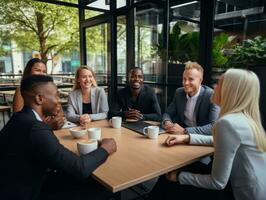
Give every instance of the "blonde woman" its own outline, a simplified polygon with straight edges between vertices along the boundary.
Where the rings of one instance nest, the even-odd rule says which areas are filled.
[[[229,192],[224,189],[230,180],[234,200],[235,199],[240,200],[265,200],[266,194],[266,175],[265,171],[266,167],[266,135],[261,123],[261,119],[259,109],[259,105],[260,87],[258,78],[253,72],[239,69],[229,69],[220,79],[218,84],[215,88],[212,101],[220,106],[221,110],[218,121],[215,123],[213,131],[213,140],[212,136],[192,135],[194,134],[171,136],[166,139],[165,143],[170,146],[180,143],[184,143],[204,145],[209,145],[213,143],[214,147],[214,158],[212,166],[211,174],[204,175],[185,172],[172,172],[167,175],[167,179],[174,182],[178,182],[179,186],[174,189],[176,195],[186,195],[186,199],[190,199],[204,195],[203,199],[209,199],[213,198],[218,199],[230,199],[226,197],[222,198],[227,191],[227,197]],[[216,190],[223,190],[221,193]]]
[[[77,69],[75,77],[75,83],[73,91],[70,92],[68,101],[68,105],[66,114],[67,120],[75,123],[79,123],[83,126],[88,123],[94,120],[99,120],[107,118],[107,113],[109,109],[106,95],[104,89],[98,87],[96,82],[95,75],[92,69],[86,66],[82,66]]]

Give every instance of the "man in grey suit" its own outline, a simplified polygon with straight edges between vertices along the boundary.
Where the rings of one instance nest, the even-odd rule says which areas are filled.
[[[185,69],[183,73],[183,87],[177,89],[173,100],[168,107],[166,111],[163,116],[162,124],[168,133],[179,134],[196,134],[211,135],[211,131],[213,124],[218,117],[219,111],[219,107],[212,103],[210,99],[213,93],[212,89],[206,86],[201,84],[203,79],[203,68],[199,64],[194,62],[186,63]]]

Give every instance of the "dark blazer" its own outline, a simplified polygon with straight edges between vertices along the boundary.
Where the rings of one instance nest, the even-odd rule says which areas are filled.
[[[163,124],[165,120],[170,120],[177,123],[182,126],[186,128],[189,133],[194,133],[198,134],[211,135],[211,131],[213,124],[217,119],[220,111],[219,106],[216,105],[212,103],[210,99],[213,93],[212,89],[204,85],[202,85],[200,93],[197,100],[194,112],[196,113],[196,120],[197,126],[195,127],[185,127],[185,123],[184,124],[185,118],[184,113],[187,101],[186,94],[183,88],[183,87],[177,89],[173,100],[169,105],[166,111],[163,116]]]
[[[144,85],[143,86],[141,90],[137,99],[137,104],[135,109],[138,109],[143,115],[143,119],[145,120],[160,121],[161,119],[161,110],[158,101],[157,97],[154,91],[151,87]],[[117,98],[117,100],[114,105],[111,106],[108,115],[109,119],[110,118],[114,116],[121,116],[124,120],[125,118],[125,111],[128,111],[130,107],[131,109],[130,103],[131,93],[130,88],[131,87],[127,86],[126,87],[118,91]]]
[[[108,153],[102,147],[88,154],[80,157],[67,149],[59,143],[50,126],[42,122],[37,120],[31,108],[25,107],[19,112],[14,114],[9,121],[1,131],[0,136],[0,196],[1,200],[8,199],[14,199],[18,200],[23,199],[37,199],[48,168],[61,170],[67,174],[79,178],[86,178],[101,164],[107,159]]]

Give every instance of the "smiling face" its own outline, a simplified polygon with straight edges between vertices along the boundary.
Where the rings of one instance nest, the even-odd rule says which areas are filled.
[[[45,64],[41,62],[38,62],[34,64],[31,69],[31,75],[46,75],[46,73],[47,73]]]
[[[141,70],[139,69],[134,69],[136,70],[131,70],[128,76],[129,81],[129,85],[132,90],[137,90],[141,89],[141,88],[143,84],[143,74]]]
[[[78,79],[77,79],[79,84],[80,84],[81,89],[88,89],[92,86],[95,81],[94,77],[91,71],[90,71],[86,69],[82,69],[83,70],[80,70],[79,74]]]
[[[186,69],[183,73],[183,79],[182,84],[183,82],[184,91],[190,96],[194,96],[198,91],[200,87],[202,82],[203,76],[202,72],[194,68],[190,68],[192,69]]]

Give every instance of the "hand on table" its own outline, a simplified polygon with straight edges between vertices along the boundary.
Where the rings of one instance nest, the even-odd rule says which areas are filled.
[[[174,146],[172,145],[178,144],[189,143],[190,139],[190,135],[177,135],[175,136],[168,136],[165,141],[165,143],[164,141],[165,145],[170,146]]]
[[[143,115],[139,110],[135,109],[129,109],[129,110],[125,112],[125,118],[128,119],[140,120],[143,119]]]
[[[108,153],[109,155],[117,151],[117,146],[115,140],[112,138],[103,138],[101,142],[101,146],[100,147],[104,148]]]
[[[82,114],[84,115],[80,115],[79,122],[81,126],[86,126],[86,124],[91,122],[91,118],[90,118],[89,114]]]
[[[174,134],[184,134],[184,130],[186,130],[177,123],[173,123],[170,121],[166,121],[164,124],[164,128],[165,128],[167,133]]]

